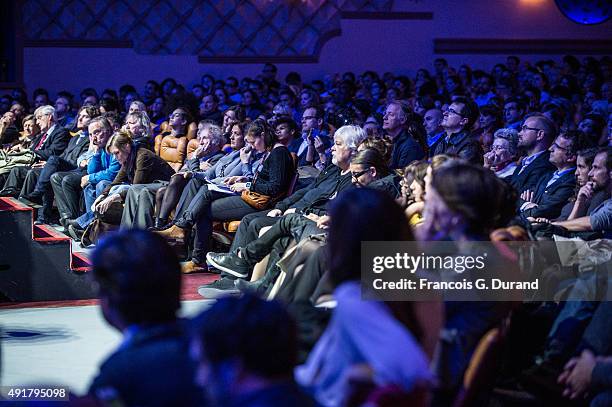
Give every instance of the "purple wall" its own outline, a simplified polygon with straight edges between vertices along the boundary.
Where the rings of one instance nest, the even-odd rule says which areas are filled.
[[[301,72],[305,80],[320,78],[324,74],[350,70],[358,72],[368,69],[408,73],[412,75],[417,68],[424,66],[431,69],[431,62],[437,56],[434,52],[434,38],[451,39],[463,38],[476,39],[570,39],[609,40],[612,29],[612,22],[591,26],[582,26],[569,21],[557,10],[553,0],[468,0],[459,2],[438,0],[424,1],[404,0],[394,2],[393,11],[433,12],[433,20],[377,20],[345,19],[341,21],[342,36],[332,38],[322,47],[318,63],[290,64],[278,64],[281,78],[292,69]],[[200,64],[196,56],[162,56],[140,55],[129,49],[91,48],[45,48],[24,48],[24,80],[29,91],[37,87],[47,87],[52,93],[64,88],[75,92],[90,85],[99,89],[109,86],[116,87],[130,82],[141,89],[147,79],[161,80],[170,75],[189,86],[197,82],[202,74],[208,72],[216,76],[253,76],[261,71],[262,64]],[[499,54],[443,55],[453,66],[464,63],[489,68],[495,63],[504,61],[508,51]],[[560,55],[523,55],[523,59],[534,61],[542,57],[558,59]]]

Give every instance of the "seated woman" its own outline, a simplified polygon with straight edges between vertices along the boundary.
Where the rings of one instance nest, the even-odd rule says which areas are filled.
[[[121,166],[121,168],[113,181],[94,202],[95,213],[97,218],[104,215],[112,205],[116,211],[112,219],[105,217],[107,223],[120,224],[120,215],[123,211],[123,203],[131,185],[148,184],[158,180],[168,181],[174,172],[171,166],[150,150],[134,141],[129,132],[119,131],[113,134],[108,142],[107,147],[108,152],[114,156]]]
[[[364,301],[361,297],[361,258],[360,254],[362,241],[409,241],[414,239],[401,209],[387,194],[367,188],[346,191],[333,201],[330,209],[331,221],[328,240],[329,256],[328,261],[330,274],[337,303],[330,322],[304,364],[295,369],[296,381],[315,397],[316,401],[324,406],[345,405],[350,371],[357,365],[367,365],[372,373],[372,380],[377,386],[397,385],[406,391],[413,391],[420,387],[429,385],[432,379],[429,369],[429,362],[422,339],[428,337],[423,319],[418,317],[418,304],[411,302],[392,302]],[[438,303],[428,303],[430,321],[441,321],[441,310]]]
[[[415,226],[421,223],[423,219],[422,215],[425,203],[425,178],[429,164],[425,162],[415,162],[406,167],[403,182],[407,183],[407,178],[412,179],[408,185],[408,191],[409,196],[407,200],[408,205],[405,210],[405,213],[411,226]]]
[[[493,170],[497,176],[503,179],[512,176],[517,166],[516,162],[518,154],[518,134],[516,130],[508,128],[503,128],[498,130],[494,133],[493,140],[490,151],[484,155],[484,167]]]
[[[183,213],[181,217],[175,220],[173,226],[165,230],[156,232],[172,241],[184,242],[187,233],[196,225],[195,243],[191,261],[184,265],[184,272],[205,271],[205,260],[212,232],[212,221],[225,221],[241,219],[245,215],[256,211],[265,209],[286,193],[295,172],[292,156],[286,147],[281,144],[277,143],[276,137],[264,120],[255,120],[248,129],[245,140],[253,148],[243,153],[245,159],[249,159],[254,150],[264,154],[260,165],[254,171],[254,176],[252,182],[246,182],[246,178],[232,178],[233,183],[226,191],[214,190],[207,190],[198,201],[194,199]],[[260,198],[260,205],[251,198]]]
[[[325,233],[331,217],[324,214],[318,215],[311,213],[304,215],[297,213],[292,213],[282,217],[268,230],[257,239],[238,249],[237,254],[229,253],[225,254],[211,253],[207,257],[208,262],[218,269],[237,277],[245,277],[251,274],[251,269],[268,255],[270,256],[263,278],[249,283],[244,280],[238,280],[235,284],[236,288],[244,291],[251,290],[265,297],[281,272],[277,264],[278,260],[282,257],[292,240],[300,241],[312,235]],[[349,169],[353,187],[377,189],[388,193],[388,187],[380,181],[385,179],[389,168],[377,149],[366,149],[358,152],[351,160]],[[211,299],[212,290],[200,290],[201,295]],[[307,271],[320,277],[325,270],[316,269]],[[332,147],[332,154],[335,155],[336,149]],[[282,285],[287,286],[289,281],[284,281]],[[290,293],[283,293],[285,299]],[[393,194],[388,194],[393,198]]]
[[[489,170],[457,160],[451,160],[427,175],[424,223],[416,230],[422,242],[441,241],[451,241],[456,243],[460,253],[467,253],[471,250],[482,250],[482,242],[489,241],[491,232],[499,227],[505,227],[515,214],[516,195],[512,187],[498,178]],[[438,347],[438,355],[433,365],[439,383],[435,393],[434,405],[450,405],[460,387],[464,372],[479,341],[486,332],[497,325],[506,317],[512,306],[511,302],[501,300],[496,302],[478,297],[472,297],[470,301],[445,301],[445,321]],[[486,277],[499,273],[506,277],[517,268],[514,260],[506,257],[503,253],[492,250],[492,246],[486,246],[487,250]],[[460,278],[468,278],[470,273],[466,271]],[[474,295],[488,295],[485,291]]]
[[[179,171],[171,177],[170,183],[157,189],[155,201],[155,221],[154,230],[160,230],[166,227],[170,213],[176,206],[183,191],[189,180],[196,174],[200,174],[206,179],[208,175],[214,175],[216,170],[211,170],[214,168],[225,169],[224,165],[226,166],[232,163],[236,157],[236,149],[234,153],[224,156],[221,152],[221,148],[225,141],[219,126],[209,123],[201,122],[198,127],[198,137],[199,145],[194,152],[187,156],[185,163]]]

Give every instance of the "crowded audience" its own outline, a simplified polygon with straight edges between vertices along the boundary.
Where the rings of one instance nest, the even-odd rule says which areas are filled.
[[[279,78],[277,66],[267,63],[259,74],[243,78],[217,78],[207,74],[189,88],[172,78],[147,81],[142,91],[127,83],[116,90],[84,89],[79,95],[35,89],[30,101],[22,90],[4,95],[0,113],[0,196],[16,198],[37,210],[36,223],[53,225],[84,246],[93,246],[93,268],[105,320],[124,335],[122,345],[105,361],[90,388],[90,397],[107,403],[109,387],[120,405],[382,406],[523,405],[526,399],[535,404],[610,405],[612,340],[607,298],[612,226],[612,59],[567,56],[559,60],[528,61],[512,55],[489,71],[466,65],[454,67],[441,57],[412,77],[371,71],[330,75],[307,83],[296,71]],[[547,257],[548,286],[556,300],[469,301],[438,298],[431,302],[366,300],[362,297],[360,253],[362,241],[448,242],[467,252],[468,243],[514,241],[555,243],[568,238],[588,246],[589,256],[568,262],[564,253]],[[214,281],[198,288],[200,296],[218,301],[190,323],[178,317],[181,274],[219,273]],[[506,271],[525,264],[525,251],[515,255],[502,248],[492,256]],[[500,346],[494,359],[481,348],[493,334]],[[532,269],[541,263],[531,254]]]

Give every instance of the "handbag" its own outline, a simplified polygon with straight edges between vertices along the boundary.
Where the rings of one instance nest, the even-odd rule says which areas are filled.
[[[259,210],[263,210],[269,207],[276,200],[273,197],[248,190],[244,190],[241,195],[241,198],[249,205],[254,208]]]

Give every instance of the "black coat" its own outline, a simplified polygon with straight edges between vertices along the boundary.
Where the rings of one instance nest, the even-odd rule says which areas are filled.
[[[71,137],[66,148],[59,157],[72,164],[76,167],[77,165],[77,160],[80,155],[87,151],[89,144],[89,137],[85,136],[81,137],[78,133],[77,135]]]
[[[69,132],[65,128],[58,125],[55,125],[52,132],[48,136],[42,146],[38,150],[36,147],[43,136],[43,133],[37,135],[30,146],[34,146],[32,151],[36,154],[38,160],[44,161],[48,160],[51,155],[61,155],[67,146],[71,137]]]
[[[537,184],[543,178],[550,179],[550,175],[555,171],[555,166],[549,162],[550,152],[545,151],[532,162],[521,172],[522,164],[518,165],[513,174],[509,179],[510,184],[512,185],[519,194],[526,190],[530,190],[534,191]]]
[[[422,148],[415,139],[404,130],[394,139],[390,168],[394,169],[402,169],[414,161],[423,159],[426,155]]]
[[[551,179],[552,175],[541,179],[536,186],[533,201],[539,206],[523,211],[523,215],[529,217],[541,217],[553,219],[559,216],[563,207],[569,198],[573,195],[576,184],[574,170],[564,174],[551,185],[547,187],[547,183]]]
[[[459,157],[473,164],[482,165],[483,156],[481,147],[478,141],[472,137],[470,133],[466,131],[462,131],[449,136],[443,135],[435,146],[434,155],[445,154]]]

